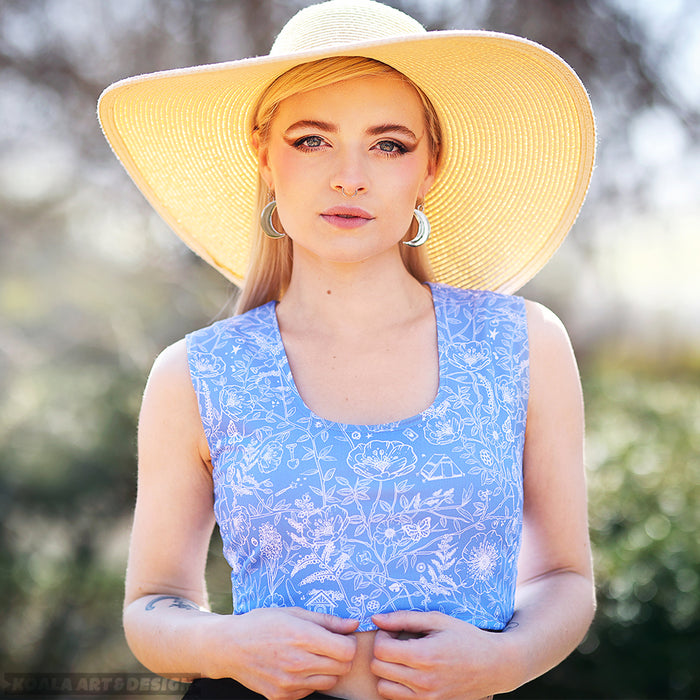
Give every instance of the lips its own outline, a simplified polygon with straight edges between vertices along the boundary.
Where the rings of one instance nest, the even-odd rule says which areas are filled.
[[[374,217],[366,211],[358,207],[335,206],[321,212],[321,216],[325,221],[338,228],[352,228],[364,225],[373,220]]]

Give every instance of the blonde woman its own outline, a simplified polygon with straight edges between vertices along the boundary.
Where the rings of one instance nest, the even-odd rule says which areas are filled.
[[[583,412],[577,369],[564,328],[548,310],[511,294],[544,265],[568,231],[582,203],[592,168],[594,133],[590,104],[577,78],[557,56],[523,39],[481,32],[426,32],[416,21],[373,0],[335,0],[303,9],[284,27],[269,56],[128,79],[109,88],[100,100],[100,117],[107,137],[140,189],[189,246],[242,288],[237,315],[191,334],[161,353],[148,380],[140,419],[138,492],[126,585],[124,623],[129,645],[142,663],[157,673],[195,678],[187,697],[276,698],[483,698],[515,688],[560,663],[582,639],[594,610],[583,462]],[[217,522],[232,575],[233,615],[214,614],[208,606],[204,575],[209,539]]]

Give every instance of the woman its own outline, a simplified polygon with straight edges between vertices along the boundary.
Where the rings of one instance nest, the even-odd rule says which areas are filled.
[[[157,673],[195,678],[188,697],[481,698],[515,688],[556,665],[578,644],[591,621],[594,602],[585,502],[582,401],[575,362],[563,327],[545,308],[510,295],[546,262],[569,229],[585,195],[593,159],[593,121],[585,91],[561,59],[523,39],[480,32],[427,32],[407,15],[370,0],[333,0],[301,10],[281,31],[270,56],[137,78],[113,85],[101,98],[100,117],[109,141],[140,188],[189,246],[242,287],[237,315],[191,334],[159,356],[148,381],[140,417],[138,494],[127,576],[124,621],[128,642],[138,658]],[[215,516],[231,566],[235,615],[209,612],[203,573]]]

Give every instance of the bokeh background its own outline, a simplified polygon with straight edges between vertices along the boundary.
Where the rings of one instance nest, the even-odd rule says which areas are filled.
[[[186,250],[147,206],[109,151],[95,119],[95,102],[105,85],[132,74],[266,53],[277,29],[306,2],[291,0],[0,0],[0,672],[134,672],[143,670],[128,651],[121,630],[121,596],[135,481],[135,430],[141,392],[152,360],[165,345],[229,312],[235,290]],[[482,28],[522,34],[555,50],[573,66],[590,90],[599,127],[599,155],[589,198],[572,234],[552,262],[522,293],[552,307],[569,327],[579,359],[587,402],[590,509],[600,611],[584,643],[562,666],[511,695],[520,698],[700,698],[700,121],[700,2],[689,0],[391,0],[431,28]],[[229,580],[215,538],[208,577],[214,610],[231,611]]]

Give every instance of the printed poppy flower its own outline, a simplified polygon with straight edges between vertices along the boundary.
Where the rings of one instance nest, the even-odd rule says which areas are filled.
[[[407,474],[415,469],[417,460],[414,450],[411,446],[395,441],[373,441],[359,445],[352,449],[348,456],[347,461],[352,470],[361,476],[375,480],[386,481]]]

